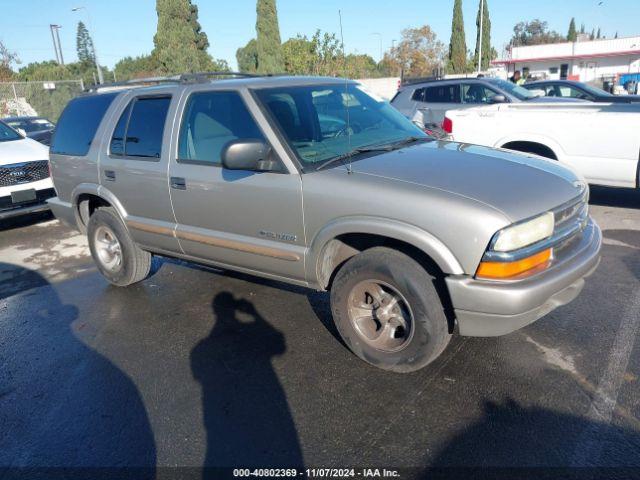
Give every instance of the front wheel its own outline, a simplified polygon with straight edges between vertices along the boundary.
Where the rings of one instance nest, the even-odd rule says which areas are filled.
[[[450,337],[446,315],[434,284],[434,278],[419,264],[407,255],[389,248],[375,246],[351,258],[338,272],[331,288],[331,307],[335,323],[344,341],[357,356],[376,367],[397,372],[410,372],[422,368],[439,356],[448,344]]]
[[[125,226],[116,211],[111,207],[103,207],[96,210],[90,217],[87,227],[88,242],[92,256],[99,270],[106,279],[111,283],[118,286],[126,286],[140,281],[148,276],[151,266],[151,254],[139,248],[130,236]]]

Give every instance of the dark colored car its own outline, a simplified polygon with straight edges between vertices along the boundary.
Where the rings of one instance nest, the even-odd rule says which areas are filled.
[[[546,97],[552,97],[568,99],[579,99],[594,102],[617,103],[633,103],[640,102],[640,95],[614,95],[606,91],[581,82],[565,80],[549,80],[545,81],[537,81],[524,84],[523,87],[529,90],[540,90],[544,91]]]
[[[49,145],[55,125],[50,121],[44,117],[30,116],[22,116],[18,117],[8,117],[3,119],[4,122],[15,129],[20,129],[25,132],[26,136],[45,145]]]

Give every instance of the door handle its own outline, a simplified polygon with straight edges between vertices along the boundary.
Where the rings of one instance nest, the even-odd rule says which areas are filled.
[[[178,177],[171,177],[170,180],[170,185],[172,189],[186,190],[186,182],[184,178]]]
[[[115,171],[111,170],[104,170],[104,176],[106,180],[110,181],[114,181],[116,180],[116,176]]]

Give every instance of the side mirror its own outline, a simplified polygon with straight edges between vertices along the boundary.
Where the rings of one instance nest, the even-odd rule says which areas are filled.
[[[21,128],[16,128],[16,129],[21,136],[26,137],[27,137],[27,134],[25,130]]]
[[[264,142],[257,139],[241,139],[228,142],[223,148],[221,154],[222,165],[224,169],[235,170],[243,170],[263,172],[268,171],[280,171],[280,164],[272,158],[271,148]]]
[[[491,103],[495,104],[500,103],[507,103],[507,99],[506,99],[505,95],[500,94],[492,96],[491,99]]]

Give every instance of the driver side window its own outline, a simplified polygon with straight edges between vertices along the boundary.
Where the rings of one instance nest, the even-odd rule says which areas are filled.
[[[264,141],[264,136],[246,107],[239,94],[235,92],[201,92],[192,94],[188,100],[184,110],[179,139],[178,154],[178,162],[206,165],[221,165],[221,151],[231,141],[241,139],[256,139]]]

